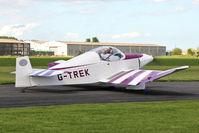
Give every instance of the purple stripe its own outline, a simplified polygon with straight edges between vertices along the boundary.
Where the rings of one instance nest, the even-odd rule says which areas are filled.
[[[43,75],[44,76],[48,76],[54,72],[53,70],[52,70],[48,72]]]
[[[146,79],[148,80],[143,81],[137,85],[143,84],[147,82],[152,81],[161,77],[163,77],[170,74],[174,72],[176,70],[172,70],[159,74],[158,73],[160,72],[156,71],[157,73],[153,75],[151,75],[151,78]]]
[[[46,71],[48,70],[44,70],[42,71],[41,71],[33,75],[37,76]]]
[[[133,59],[142,57],[144,55],[142,54],[125,54],[125,60],[129,59]]]
[[[166,72],[165,72],[157,75],[151,78],[150,81],[156,79],[161,78],[159,77],[163,77],[172,73],[177,70],[171,70]]]
[[[129,83],[138,76],[142,73],[146,71],[140,71],[138,72],[124,80],[119,84],[121,84],[125,85]]]
[[[160,72],[157,71],[152,71],[152,72],[145,76],[137,85],[143,84],[149,81],[150,81],[151,77],[155,76],[155,75]]]
[[[54,63],[48,63],[48,66],[51,67],[52,67],[61,63],[57,63],[53,62]]]
[[[116,77],[109,81],[109,83],[112,83],[116,80],[129,73],[135,70],[131,70],[129,71],[128,71]]]

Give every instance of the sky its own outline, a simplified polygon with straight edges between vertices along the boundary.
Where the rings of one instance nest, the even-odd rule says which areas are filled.
[[[54,40],[61,41],[84,41],[88,38],[97,37],[100,42],[129,43],[137,43],[158,44],[166,47],[168,51],[177,47],[186,50],[192,48],[196,49],[199,45],[199,0],[0,0],[0,36],[13,36],[21,40],[31,40],[54,41]]]

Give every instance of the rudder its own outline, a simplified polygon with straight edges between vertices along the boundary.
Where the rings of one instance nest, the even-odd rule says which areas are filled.
[[[32,67],[30,63],[29,57],[27,56],[22,57],[16,58],[16,74],[15,83],[15,87],[30,87],[31,85],[30,78],[30,74],[32,71]]]

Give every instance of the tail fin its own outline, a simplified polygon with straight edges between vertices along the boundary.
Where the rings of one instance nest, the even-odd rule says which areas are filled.
[[[28,56],[24,56],[26,57],[20,57],[16,59],[16,74],[15,83],[15,87],[30,87],[31,85],[30,78],[30,74],[32,71],[32,67],[30,63],[30,61]]]

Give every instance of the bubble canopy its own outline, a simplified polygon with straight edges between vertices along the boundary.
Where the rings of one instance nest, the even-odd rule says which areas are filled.
[[[110,61],[115,61],[120,60],[125,58],[124,52],[123,54],[119,49],[118,49],[114,47],[110,46],[101,46],[103,47],[99,47],[91,50],[88,52],[95,52],[100,56],[101,60]]]

